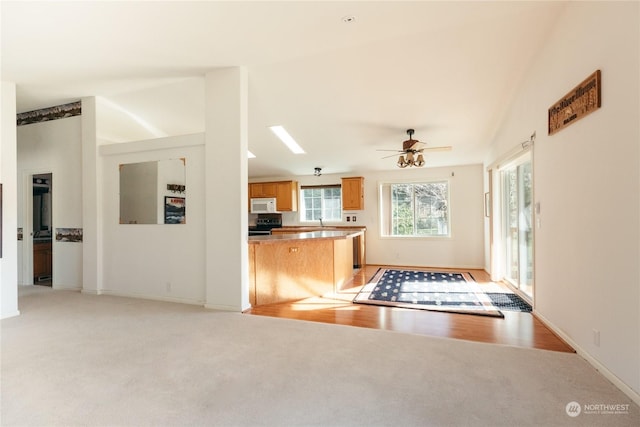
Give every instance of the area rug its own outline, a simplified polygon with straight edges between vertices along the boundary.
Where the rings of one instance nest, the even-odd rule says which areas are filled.
[[[356,303],[428,310],[499,317],[505,317],[502,313],[492,302],[491,298],[481,290],[470,274],[465,273],[390,269],[379,269],[370,282],[364,285],[352,302]]]
[[[492,302],[498,309],[502,310],[524,312],[532,312],[532,306],[525,301],[516,294],[512,293],[505,293],[487,292],[486,294],[488,295]]]

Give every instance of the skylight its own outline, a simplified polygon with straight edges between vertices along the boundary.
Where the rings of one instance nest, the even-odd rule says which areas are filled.
[[[285,129],[281,126],[271,126],[270,128],[273,133],[295,154],[302,154],[306,152],[302,148]]]

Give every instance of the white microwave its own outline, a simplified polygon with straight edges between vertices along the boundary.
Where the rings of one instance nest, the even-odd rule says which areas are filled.
[[[251,198],[250,201],[250,212],[254,214],[267,213],[276,213],[276,198]]]

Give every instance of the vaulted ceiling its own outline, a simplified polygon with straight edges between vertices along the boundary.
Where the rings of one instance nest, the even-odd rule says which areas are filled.
[[[400,149],[408,128],[415,128],[415,137],[431,146],[452,146],[452,151],[428,153],[426,167],[480,163],[520,83],[565,4],[561,2],[448,2],[416,1],[409,2],[245,1],[36,2],[5,1],[1,2],[1,79],[17,83],[17,111],[23,112],[73,101],[85,96],[98,96],[99,138],[105,144],[204,131],[204,73],[217,67],[247,66],[249,77],[249,148],[257,157],[249,160],[249,177],[269,177],[313,174],[313,167],[322,167],[324,173],[395,169],[395,158],[381,158],[391,153],[376,150]],[[272,125],[283,125],[307,153],[291,154],[267,128]]]

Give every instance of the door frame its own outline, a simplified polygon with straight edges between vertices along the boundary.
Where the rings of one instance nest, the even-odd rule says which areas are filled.
[[[52,240],[52,266],[55,254],[53,250],[53,243],[54,239],[53,226],[55,223],[53,212],[53,192],[54,194],[53,176],[54,172],[50,169],[31,169],[22,171],[23,202],[22,223],[23,234],[21,263],[22,265],[22,285],[34,285],[33,265],[34,261],[33,256],[33,232],[33,178],[35,175],[52,174],[51,186],[52,202],[51,216]],[[52,288],[55,281],[55,270],[52,268]]]
[[[490,259],[492,272],[491,273],[492,281],[500,281],[504,283],[518,295],[533,305],[535,301],[535,297],[536,285],[535,287],[536,270],[535,265],[536,261],[535,252],[536,239],[535,214],[535,176],[533,144],[530,145],[512,154],[503,162],[495,167],[490,169],[491,173],[492,214],[491,219],[491,241],[492,239]],[[504,170],[527,161],[522,158],[527,155],[531,164],[532,179],[531,184],[532,223],[531,228],[533,236],[532,252],[533,258],[532,266],[533,274],[532,295],[528,295],[506,279],[505,250],[505,245],[503,233],[504,225],[504,196],[503,179],[502,174]]]

